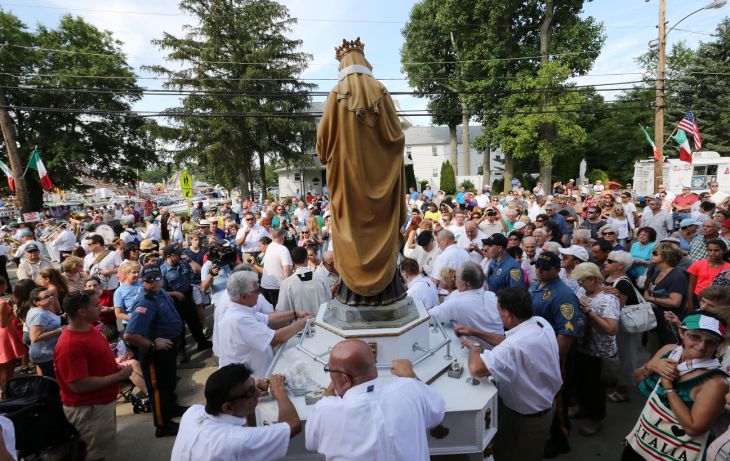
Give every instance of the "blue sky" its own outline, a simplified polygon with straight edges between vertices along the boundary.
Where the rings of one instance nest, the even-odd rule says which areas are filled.
[[[303,40],[302,50],[312,54],[313,60],[303,77],[308,79],[333,78],[338,74],[333,48],[344,38],[353,39],[359,35],[366,46],[366,54],[378,78],[402,78],[399,53],[403,40],[400,32],[415,0],[371,0],[366,2],[349,0],[289,0],[281,2],[288,6],[292,15],[300,20],[290,35]],[[73,1],[49,0],[12,0],[0,3],[4,10],[10,10],[32,29],[39,23],[53,28],[63,14],[79,15],[99,28],[112,31],[116,38],[124,42],[123,49],[133,67],[162,62],[163,55],[150,44],[150,40],[160,37],[163,31],[180,36],[182,25],[193,18],[181,15],[174,0],[160,0],[153,2],[138,0],[77,0]],[[601,84],[634,80],[640,76],[629,74],[639,70],[633,59],[646,51],[648,42],[657,37],[658,0],[595,0],[585,4],[585,13],[605,23],[607,39],[601,54],[588,76],[579,79],[580,84]],[[685,21],[667,37],[669,45],[682,40],[693,48],[702,40],[710,40],[717,24],[730,13],[730,4],[720,9],[703,10]],[[667,0],[667,19],[670,26],[689,13],[707,4],[711,0]],[[171,97],[147,96],[134,107],[139,110],[161,110],[176,103]],[[403,109],[424,109],[426,102],[422,99],[398,96],[400,104]],[[389,80],[384,82],[391,91],[408,91],[406,80]],[[159,84],[150,80],[139,80],[143,87],[157,88]],[[322,90],[328,90],[333,81],[316,81]],[[427,124],[431,121],[425,117],[418,117],[412,120],[417,124]],[[138,71],[139,77],[151,77],[146,72]]]

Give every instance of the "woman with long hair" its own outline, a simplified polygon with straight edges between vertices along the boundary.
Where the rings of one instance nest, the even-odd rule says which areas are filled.
[[[625,211],[623,204],[616,204],[613,208],[607,221],[607,224],[617,230],[617,239],[624,249],[629,249],[628,244],[631,239],[634,227],[632,220],[627,217]]]
[[[655,266],[650,276],[648,274],[645,286],[644,299],[653,304],[657,323],[656,332],[661,346],[677,342],[678,338],[675,332],[665,318],[665,312],[671,312],[681,318],[684,314],[684,311],[689,295],[687,278],[683,270],[677,267],[682,257],[681,250],[676,246],[667,242],[656,244],[651,254],[651,262]]]
[[[65,296],[69,293],[69,289],[65,279],[62,275],[61,272],[54,268],[46,268],[40,271],[39,280],[40,284],[49,290],[55,293],[55,294],[60,306]]]
[[[687,313],[699,307],[699,294],[705,288],[711,285],[714,279],[723,271],[730,269],[730,264],[726,260],[728,249],[725,242],[720,239],[713,239],[706,242],[707,256],[705,259],[701,259],[691,264],[687,271],[689,275],[689,295],[687,298],[686,307]]]
[[[39,375],[55,378],[55,373],[53,363],[53,353],[59,337],[63,329],[60,316],[55,313],[59,309],[58,302],[53,292],[44,287],[34,288],[30,295],[32,306],[27,315],[26,322],[28,324],[31,343],[29,354],[37,369]]]
[[[26,322],[27,315],[32,305],[30,293],[39,286],[31,279],[23,279],[17,282],[13,290],[13,301],[15,308],[15,316],[22,324],[22,335],[23,343],[29,348],[31,343],[28,326]],[[22,371],[29,371],[29,364],[28,353],[22,357]]]
[[[28,351],[23,341],[21,332],[18,327],[20,322],[14,314],[11,299],[4,297],[0,299],[0,394],[3,394],[7,380],[13,377],[14,371],[18,358],[24,357]],[[0,293],[4,293],[8,283],[5,278],[0,277]]]

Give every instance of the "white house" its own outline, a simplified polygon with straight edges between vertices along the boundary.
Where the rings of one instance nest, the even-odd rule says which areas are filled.
[[[415,126],[405,117],[400,118],[405,131],[405,146],[404,153],[406,165],[413,165],[414,173],[418,182],[425,180],[429,181],[433,190],[439,189],[441,164],[450,158],[450,140],[448,126]],[[321,165],[315,153],[311,152],[312,160],[309,165],[300,167],[292,166],[277,169],[280,196],[284,197],[311,192],[315,194],[322,193],[322,188],[326,183],[326,167]],[[478,187],[482,182],[483,153],[472,146],[470,150],[470,175],[466,175],[463,157],[462,127],[460,125],[457,129],[457,143],[458,161],[457,184],[466,179],[470,180]],[[500,150],[491,152],[491,181],[501,178],[503,173],[503,158]],[[471,126],[470,137],[471,142],[483,132],[481,126]],[[312,103],[312,110],[322,110],[324,103]]]

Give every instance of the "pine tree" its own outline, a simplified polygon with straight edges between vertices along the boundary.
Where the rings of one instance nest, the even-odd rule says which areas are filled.
[[[442,163],[440,175],[440,189],[448,195],[454,194],[456,190],[456,180],[454,170],[450,162],[447,160]]]

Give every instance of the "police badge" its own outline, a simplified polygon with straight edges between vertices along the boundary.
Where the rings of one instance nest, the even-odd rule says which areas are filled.
[[[510,277],[515,281],[519,281],[521,278],[521,270],[519,269],[511,269],[509,273]]]
[[[546,301],[552,294],[553,293],[549,290],[548,290],[544,293],[543,297],[543,301]]]
[[[570,321],[573,317],[574,313],[574,308],[573,304],[567,303],[565,303],[560,305],[560,310],[566,320]]]

